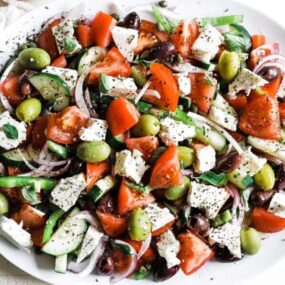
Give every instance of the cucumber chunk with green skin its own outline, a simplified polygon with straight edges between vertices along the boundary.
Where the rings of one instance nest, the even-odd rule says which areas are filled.
[[[106,137],[106,141],[110,146],[116,150],[121,150],[125,148],[125,138],[124,134],[118,135],[113,137],[111,133],[108,130]]]
[[[71,99],[71,95],[68,87],[64,80],[57,76],[52,74],[46,73],[36,74],[29,77],[30,83],[38,90],[45,100],[52,106],[52,110],[56,112],[60,111],[69,106]]]
[[[48,149],[51,151],[56,155],[59,157],[66,159],[67,158],[69,153],[68,148],[62,145],[56,143],[52,141],[49,140],[47,141]]]
[[[42,251],[48,254],[55,256],[60,256],[69,253],[73,251],[80,245],[83,240],[85,233],[87,229],[87,224],[84,220],[80,219],[76,219],[74,216],[79,213],[79,208],[74,208],[70,213],[65,220],[57,230],[52,236],[50,240],[42,247]]]
[[[26,165],[23,159],[23,157],[31,164],[33,164],[33,163],[32,159],[24,147],[19,149],[24,157],[21,156],[19,151],[15,149],[13,150],[7,151],[1,154],[0,156],[0,160],[6,164],[6,165],[18,167]]]
[[[8,213],[9,211],[9,203],[7,198],[0,192],[0,215],[4,215]]]
[[[55,263],[55,272],[65,274],[67,269],[68,257],[68,255],[66,254],[60,256],[56,256]]]
[[[227,16],[211,17],[207,17],[201,18],[201,26],[205,26],[208,24],[210,24],[214,26],[218,26],[231,24],[235,24],[243,22],[244,15],[228,15]]]

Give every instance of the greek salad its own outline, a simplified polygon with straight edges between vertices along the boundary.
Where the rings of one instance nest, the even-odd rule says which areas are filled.
[[[68,14],[49,19],[34,39],[26,42],[3,68],[0,83],[1,112],[0,117],[0,235],[20,249],[44,253],[55,258],[55,272],[63,274],[70,271],[85,277],[91,274],[109,276],[112,284],[127,278],[143,279],[151,277],[155,281],[164,281],[172,277],[181,269],[186,276],[194,273],[212,259],[229,262],[241,260],[244,256],[257,254],[261,246],[261,233],[275,233],[285,228],[285,88],[285,58],[279,52],[279,43],[268,43],[264,34],[251,35],[243,24],[243,15],[232,15],[195,19],[184,19],[167,9],[167,1],[161,1],[152,7],[153,21],[143,20],[136,9],[122,16],[97,10],[93,19],[75,18]]]

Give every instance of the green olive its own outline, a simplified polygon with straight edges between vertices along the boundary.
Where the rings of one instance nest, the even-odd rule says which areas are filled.
[[[194,162],[195,158],[195,153],[193,149],[185,146],[178,146],[177,149],[178,153],[178,157],[181,162],[183,162],[184,167],[188,167]]]
[[[144,115],[141,115],[138,122],[132,129],[132,133],[137,137],[149,136],[153,136],[157,135],[160,130],[160,124],[159,120],[155,117],[151,115],[147,114],[142,114]]]
[[[77,146],[76,153],[77,157],[83,161],[89,163],[97,163],[106,160],[109,156],[111,152],[111,150],[109,146],[106,142],[102,141],[95,141],[93,142],[83,142]]]
[[[0,194],[0,215],[4,215],[8,213],[9,211],[9,203],[7,198],[1,193]]]
[[[146,239],[151,232],[151,223],[150,219],[148,215],[143,209],[139,208],[137,208],[131,213],[129,222],[128,231],[131,239],[137,241],[142,241],[146,240]]]
[[[18,60],[21,65],[26,69],[33,69],[40,70],[44,68],[49,65],[50,65],[51,61],[51,59],[48,53],[44,50],[40,48],[36,48],[32,47],[34,48],[28,48],[21,51],[18,56]]]
[[[188,189],[189,189],[190,185],[190,179],[184,175],[182,184],[177,186],[174,186],[165,190],[164,193],[165,196],[168,200],[173,201],[177,200],[181,198],[186,194]]]
[[[259,250],[261,246],[261,238],[259,233],[253,228],[249,228],[251,227],[244,229],[241,230],[240,236],[241,242],[241,246],[242,250],[245,254],[252,255],[256,254]]]
[[[221,55],[219,59],[218,65],[218,69],[221,76],[225,81],[230,81],[234,79],[237,75],[239,71],[241,65],[239,55],[235,52],[224,51]]]
[[[257,185],[262,189],[267,191],[273,189],[275,182],[275,174],[272,168],[269,164],[265,164],[261,170],[255,175],[254,176],[254,180]]]
[[[26,122],[31,122],[37,119],[39,116],[42,110],[42,106],[41,101],[35,98],[30,98],[23,101],[17,106],[16,111],[16,115],[19,120]]]

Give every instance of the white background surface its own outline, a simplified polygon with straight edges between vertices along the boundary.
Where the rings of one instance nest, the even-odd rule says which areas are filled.
[[[47,284],[37,280],[18,269],[9,263],[0,255],[0,285],[36,285]],[[237,2],[241,2],[251,6],[261,11],[265,14],[269,15],[276,20],[285,26],[284,5],[284,0],[237,0]],[[239,285],[256,284],[280,284],[284,283],[285,271],[285,264],[279,263],[273,267],[265,273],[260,272],[257,276],[249,281],[250,282],[239,283]],[[30,0],[29,2],[35,4],[36,6],[40,5],[51,1],[47,0]],[[262,19],[256,19],[256,24],[257,26]],[[183,0],[186,1],[200,1],[198,0]],[[231,285],[236,284],[234,279]],[[216,1],[218,4],[218,0],[208,0],[211,1]],[[84,280],[83,282],[79,285],[84,285]],[[0,0],[0,6],[2,4]],[[212,283],[209,281],[209,285]],[[72,283],[67,285],[73,285]],[[207,283],[202,285],[208,285]],[[267,265],[270,267],[270,264]],[[129,0],[132,2],[133,0]],[[54,0],[59,1],[61,0]]]

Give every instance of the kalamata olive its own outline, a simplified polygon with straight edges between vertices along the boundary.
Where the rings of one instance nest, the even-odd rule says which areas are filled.
[[[192,216],[189,221],[188,226],[191,229],[196,232],[196,233],[200,235],[204,235],[210,228],[210,224],[209,221],[204,215],[200,214],[195,214],[197,215]]]
[[[132,29],[138,30],[140,27],[140,19],[139,15],[135,12],[132,12],[127,15],[126,16],[123,20],[124,21],[119,22],[118,25],[119,26]]]
[[[277,189],[280,190],[285,190],[285,170],[283,166],[281,168],[280,166],[279,177],[278,175]]]
[[[249,199],[250,203],[254,206],[259,206],[257,207],[263,206],[269,203],[271,199],[274,194],[274,191],[253,191],[250,196]]]
[[[158,42],[152,47],[149,53],[149,55],[151,58],[158,59],[163,61],[167,61],[170,57],[176,54],[176,50],[174,45],[170,42]]]
[[[116,202],[115,196],[110,193],[109,193],[105,195],[99,200],[99,201],[97,209],[103,212],[111,213],[115,213],[116,206]]]
[[[167,266],[166,262],[164,258],[159,258],[161,259],[157,259],[154,265],[153,272],[153,278],[155,282],[162,282],[169,279],[175,275],[178,271],[179,270],[179,266],[174,266],[170,268],[167,268]]]
[[[96,270],[97,274],[101,275],[105,275],[108,276],[112,274],[114,270],[114,262],[111,256],[104,255],[100,257],[96,266]]]
[[[261,69],[258,73],[258,75],[259,75],[264,79],[270,82],[277,78],[279,76],[280,72],[280,70],[276,67],[265,67]]]
[[[82,172],[85,172],[86,164],[82,161],[78,159],[77,160],[76,158],[72,160],[69,167],[68,172],[68,176],[72,176]]]
[[[18,84],[18,86],[20,93],[23,97],[27,97],[27,96],[31,95],[32,91],[32,86],[29,82],[28,79],[31,75],[36,73],[35,71],[27,70],[20,76]]]
[[[240,260],[240,258],[233,256],[230,251],[229,251],[227,247],[219,245],[220,244],[215,244],[213,250],[214,248],[215,256],[215,257],[221,261],[227,262],[231,262],[235,261]]]
[[[238,154],[233,152],[234,153],[230,153],[217,162],[217,168],[221,171],[225,173],[228,173],[234,170],[239,167],[240,163],[241,163],[242,159],[241,155]]]

